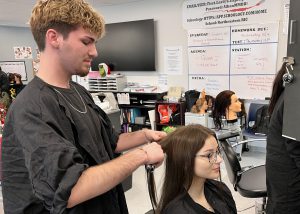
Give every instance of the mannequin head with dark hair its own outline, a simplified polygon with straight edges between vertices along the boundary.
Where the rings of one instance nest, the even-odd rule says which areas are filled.
[[[235,92],[229,90],[225,90],[221,92],[216,96],[215,103],[212,115],[214,120],[215,127],[219,130],[222,126],[222,118],[226,119],[227,120],[233,120],[237,119],[237,113],[241,111],[241,103],[235,93]]]

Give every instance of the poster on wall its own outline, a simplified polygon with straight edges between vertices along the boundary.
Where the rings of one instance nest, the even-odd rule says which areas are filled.
[[[164,48],[164,71],[166,74],[173,75],[178,75],[182,74],[182,64],[183,66],[182,59],[182,46],[169,46]]]
[[[236,90],[240,98],[259,98],[263,99],[270,96],[272,82],[276,71],[276,67],[278,40],[278,33],[279,23],[269,23],[267,24],[257,24],[217,28],[197,29],[188,30],[188,42],[189,84],[189,89],[196,89],[200,91],[205,87],[207,94],[213,95],[225,89]],[[214,87],[210,87],[212,82]]]
[[[34,75],[36,75],[37,71],[38,73],[40,62],[40,50],[39,52],[38,48],[36,48],[36,56],[37,56],[36,58],[32,60],[33,74]]]
[[[188,1],[184,1],[182,8],[183,12],[183,26],[185,29],[206,28],[219,27],[250,24],[261,23],[261,21],[266,22],[264,23],[270,22],[279,21],[280,16],[277,15],[281,13],[281,1],[267,0],[208,0],[190,0]]]
[[[31,47],[21,46],[19,47],[13,47],[15,59],[32,59],[32,51]]]
[[[2,69],[5,73],[17,73],[21,75],[22,82],[23,81],[27,81],[27,75],[25,61],[0,61],[0,65]]]

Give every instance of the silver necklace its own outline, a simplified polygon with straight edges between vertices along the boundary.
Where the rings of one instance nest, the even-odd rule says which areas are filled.
[[[81,111],[73,106],[60,91],[54,88],[53,89],[64,98],[64,99],[73,109],[82,114],[88,113],[87,112],[87,108],[85,103],[83,99],[77,90],[76,87],[75,87],[70,84],[70,86],[72,86],[75,90],[79,96],[81,101],[82,101],[82,102],[84,106],[84,111]]]

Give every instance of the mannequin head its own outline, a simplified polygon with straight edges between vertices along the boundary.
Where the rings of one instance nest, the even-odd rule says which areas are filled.
[[[195,106],[194,104],[191,110],[192,113],[202,114],[206,114],[205,113],[208,108],[208,105],[206,99],[203,99],[201,98],[197,100],[195,104]]]
[[[193,113],[201,114],[205,114],[208,108],[208,101],[205,89],[203,89],[201,93],[201,95],[199,99],[197,99],[196,103],[192,106],[191,111]]]
[[[238,99],[238,98],[234,92],[229,90],[226,90],[221,92],[216,96],[214,109],[213,110],[213,115],[214,121],[216,128],[220,129],[222,124],[221,121],[223,117],[227,120],[233,120],[237,119],[237,113],[241,111],[241,103]]]

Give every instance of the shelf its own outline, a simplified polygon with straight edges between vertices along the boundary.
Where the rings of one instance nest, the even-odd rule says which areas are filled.
[[[156,104],[155,110],[156,124],[156,128],[157,130],[161,130],[163,126],[184,126],[185,124],[185,117],[186,103],[182,101],[178,102],[173,102],[157,101]],[[169,122],[167,123],[160,123],[161,119],[161,114],[168,114],[163,116],[169,116]],[[159,107],[161,107],[161,113],[159,113]],[[174,106],[175,104],[175,108]]]
[[[108,91],[119,91],[124,89],[126,85],[126,80],[125,76],[116,76],[114,77],[107,77],[99,78],[101,77],[95,78],[93,78],[89,77],[88,82],[89,86],[89,90],[95,92],[99,91],[103,92]]]
[[[132,123],[127,124],[130,126],[138,126],[147,127],[151,127],[151,125],[149,124],[140,124]],[[128,123],[124,123],[122,124],[126,124]]]
[[[119,107],[120,108],[141,108],[150,109],[154,109],[155,107],[155,105],[133,105],[127,104],[129,105],[124,104],[120,104]]]
[[[115,97],[118,97],[118,94],[128,93],[125,95],[128,96],[129,94],[129,98],[130,104],[120,104],[118,105],[121,110],[121,114],[122,128],[123,132],[129,132],[139,130],[143,128],[151,128],[150,120],[149,115],[149,111],[153,111],[156,107],[156,102],[162,99],[165,94],[166,96],[166,92],[155,93],[137,92],[124,92],[118,91],[120,92],[114,92]],[[136,117],[142,117],[138,119],[146,122],[144,123],[146,124],[138,124],[134,123]],[[119,97],[121,96],[120,94]]]
[[[181,126],[181,124],[176,124],[166,123],[162,124],[164,123],[156,123],[157,126]]]

